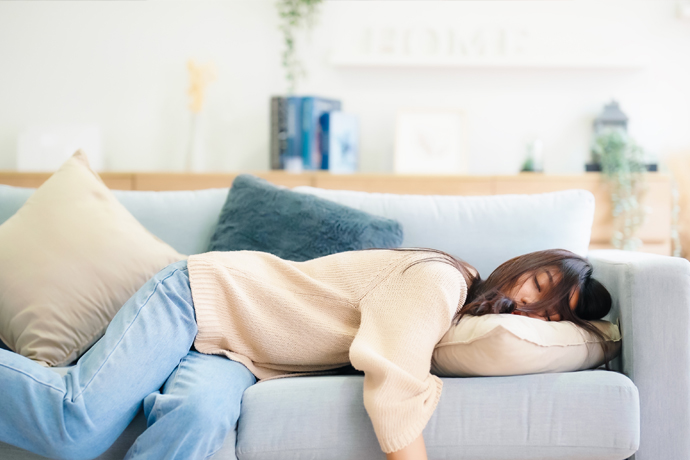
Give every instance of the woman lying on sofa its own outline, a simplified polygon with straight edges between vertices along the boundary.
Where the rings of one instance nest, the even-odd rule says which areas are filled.
[[[520,256],[502,264],[484,281],[471,266],[441,252],[429,250],[367,250],[340,253],[304,262],[292,262],[261,252],[214,252],[196,255],[167,267],[143,286],[117,313],[104,335],[63,377],[17,354],[0,349],[0,440],[45,456],[70,459],[94,458],[108,449],[143,406],[149,425],[128,452],[127,459],[205,459],[220,449],[227,434],[237,425],[243,391],[260,379],[327,371],[350,364],[364,373],[364,404],[382,449],[389,459],[427,459],[422,432],[438,403],[443,382],[429,372],[433,349],[451,325],[465,314],[513,313],[552,321],[569,320],[596,334],[601,334],[587,322],[607,315],[612,301],[605,288],[591,277],[592,267],[585,259],[565,250],[547,250]]]

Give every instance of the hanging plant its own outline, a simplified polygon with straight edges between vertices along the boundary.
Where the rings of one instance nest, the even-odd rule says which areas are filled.
[[[284,70],[288,88],[287,88],[289,95],[294,93],[299,79],[306,75],[303,65],[299,60],[296,54],[296,31],[303,27],[309,28],[313,27],[318,12],[317,7],[324,0],[278,0],[276,4],[280,20],[280,24],[279,28],[283,35],[284,42],[281,62]]]
[[[644,162],[644,151],[621,129],[605,129],[595,135],[592,147],[593,157],[601,163],[602,171],[610,187],[612,210],[614,221],[614,231],[611,242],[615,248],[627,250],[638,250],[642,242],[635,234],[644,222],[648,211],[646,207],[642,205],[642,200],[647,190],[646,175],[647,171]]]

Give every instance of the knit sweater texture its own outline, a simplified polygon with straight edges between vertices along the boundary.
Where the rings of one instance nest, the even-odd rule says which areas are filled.
[[[188,265],[198,328],[195,346],[200,353],[224,355],[243,364],[260,379],[336,369],[351,363],[353,367],[364,372],[364,404],[382,449],[386,453],[398,451],[413,442],[422,432],[438,403],[442,387],[441,379],[429,373],[433,348],[450,327],[452,318],[466,298],[467,287],[464,278],[453,266],[438,260],[438,254],[422,251],[366,250],[340,253],[303,262],[286,261],[270,254],[250,251],[213,252],[190,256]]]

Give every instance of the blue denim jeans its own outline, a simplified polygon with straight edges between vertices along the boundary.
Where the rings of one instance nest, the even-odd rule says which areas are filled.
[[[149,426],[127,453],[127,459],[204,459],[214,454],[223,444],[225,437],[236,429],[243,391],[257,381],[254,376],[244,365],[219,356],[205,355],[190,350],[197,331],[186,260],[167,267],[144,285],[121,309],[113,319],[105,334],[63,377],[15,353],[0,349],[0,440],[48,457],[77,460],[93,458],[104,452],[121,434],[143,405]]]

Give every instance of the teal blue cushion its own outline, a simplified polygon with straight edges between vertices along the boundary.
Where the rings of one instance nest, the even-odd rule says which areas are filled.
[[[209,251],[251,250],[268,252],[287,260],[302,261],[340,252],[372,248],[399,248],[403,238],[402,226],[396,221],[371,214],[315,196],[294,192],[285,188],[275,186],[262,179],[249,175],[240,175],[234,181],[220,215],[218,225],[210,243]]]

